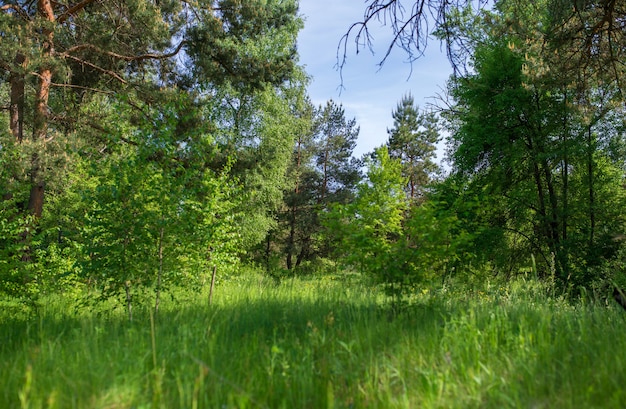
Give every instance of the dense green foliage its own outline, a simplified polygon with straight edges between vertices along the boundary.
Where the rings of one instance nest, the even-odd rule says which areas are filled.
[[[214,265],[224,273],[234,268],[240,256],[262,240],[274,224],[273,217],[288,183],[286,172],[295,135],[301,127],[295,108],[302,97],[306,78],[297,65],[295,42],[301,23],[295,1],[133,1],[110,4],[88,1],[71,5],[43,0],[10,2],[0,10],[0,30],[3,34],[0,96],[4,110],[0,148],[2,209],[0,241],[0,292],[34,302],[43,293],[72,290],[76,283],[89,282],[102,298],[123,294],[131,317],[131,301],[152,300],[157,308],[161,290],[175,286],[197,287]]]
[[[236,270],[239,262],[261,263],[273,278],[339,268],[354,269],[385,285],[397,302],[408,298],[423,283],[455,276],[459,279],[492,274],[509,278],[530,271],[573,296],[592,289],[606,289],[625,280],[620,265],[625,217],[623,67],[618,61],[624,50],[614,29],[624,10],[613,3],[594,9],[594,2],[574,4],[575,16],[550,0],[527,4],[516,0],[498,1],[492,10],[474,9],[462,1],[444,6],[445,20],[436,22],[434,34],[459,48],[452,61],[468,63],[448,81],[449,99],[439,114],[421,111],[408,93],[391,113],[394,122],[386,146],[360,159],[352,157],[360,127],[335,101],[314,108],[306,95],[307,75],[299,65],[295,40],[302,25],[296,1],[134,1],[110,5],[88,1],[70,5],[42,0],[10,2],[1,9],[0,29],[4,39],[0,55],[2,119],[7,126],[0,136],[0,207],[0,292],[35,306],[42,295],[66,291],[86,302],[116,298],[123,302],[131,319],[133,303],[159,305],[162,291],[200,288],[215,267],[224,274]],[[433,158],[443,122],[447,129],[450,173],[441,178]],[[579,40],[567,34],[597,21]],[[74,290],[87,282],[88,294]]]
[[[307,75],[299,65],[295,40],[302,25],[296,1],[134,1],[110,5],[89,1],[70,4],[40,0],[11,2],[0,9],[0,29],[4,38],[0,55],[2,120],[7,126],[0,135],[0,207],[0,292],[35,306],[43,295],[68,292],[83,301],[120,299],[132,320],[132,304],[152,304],[157,311],[162,291],[201,288],[214,268],[226,275],[241,263],[261,263],[274,278],[340,267],[354,269],[383,284],[396,301],[409,298],[419,286],[430,281],[495,274],[509,278],[530,271],[543,280],[556,280],[559,290],[573,296],[592,289],[604,290],[625,280],[618,266],[623,253],[625,136],[620,33],[613,30],[624,10],[613,3],[594,8],[594,2],[573,5],[575,16],[550,0],[526,3],[515,0],[498,1],[491,10],[475,10],[462,1],[441,8],[446,18],[436,23],[434,33],[452,46],[464,45],[451,60],[468,64],[448,81],[449,99],[439,114],[421,111],[408,93],[391,113],[394,122],[386,146],[360,159],[352,157],[360,127],[335,101],[313,108],[306,93]],[[447,129],[450,173],[441,178],[433,158],[443,122]],[[597,21],[579,40],[567,34]],[[76,291],[86,282],[89,292]]]
[[[572,81],[563,73],[562,60],[556,60],[536,44],[547,41],[553,34],[549,25],[544,31],[531,29],[550,17],[549,12],[533,6],[517,8],[512,1],[503,1],[481,21],[459,18],[460,33],[473,33],[472,73],[452,80],[450,86],[455,106],[447,112],[452,136],[450,150],[455,172],[466,189],[462,196],[475,197],[483,203],[486,227],[492,237],[497,236],[498,248],[480,250],[482,258],[493,261],[495,268],[511,272],[518,270],[534,255],[541,276],[554,274],[564,289],[575,292],[600,278],[595,269],[614,256],[619,244],[616,239],[624,229],[622,170],[623,158],[616,159],[611,147],[620,144],[624,137],[622,124],[623,102],[613,83]],[[507,21],[514,18],[517,24],[511,25]]]

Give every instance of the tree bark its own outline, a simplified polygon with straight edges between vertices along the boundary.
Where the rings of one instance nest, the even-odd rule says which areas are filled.
[[[595,211],[595,202],[594,179],[594,165],[593,154],[595,149],[591,127],[589,125],[587,138],[588,150],[587,154],[588,180],[589,208],[589,248],[592,250],[595,239],[596,218]]]
[[[9,114],[9,128],[12,135],[18,144],[22,144],[24,132],[23,130],[24,118],[25,92],[25,74],[20,69],[26,64],[26,58],[22,53],[18,52],[14,60],[14,68],[9,77],[10,91]],[[10,190],[2,193],[2,200],[9,200],[13,198],[13,194]]]
[[[216,276],[217,269],[217,265],[214,265],[213,268],[212,273],[210,286],[209,293],[209,306],[212,305],[214,288]]]
[[[567,91],[564,89],[563,93],[565,97],[563,103],[563,136],[562,140],[563,152],[563,165],[562,173],[563,185],[562,198],[563,202],[562,221],[562,239],[565,244],[568,238],[569,208],[569,165],[568,132],[569,133],[567,107],[568,102],[567,95]]]
[[[32,215],[39,219],[42,215],[45,191],[44,178],[44,170],[41,164],[41,153],[37,153],[37,150],[43,150],[47,139],[49,114],[48,116],[48,103],[53,73],[51,67],[51,63],[45,60],[51,60],[54,55],[54,31],[50,28],[56,19],[54,13],[53,5],[51,0],[39,0],[37,4],[38,14],[50,25],[44,25],[42,29],[44,40],[42,57],[43,61],[38,74],[39,82],[36,97],[34,116],[33,142],[36,150],[31,157],[31,170],[30,174],[31,186],[28,208]]]
[[[548,224],[550,235],[549,239],[551,244],[551,248],[554,253],[556,261],[556,275],[561,278],[565,282],[568,278],[567,273],[568,269],[567,258],[563,250],[560,238],[560,221],[558,205],[558,200],[551,172],[547,160],[543,159],[542,163],[545,179],[546,186],[548,191],[548,198],[550,205],[550,218]]]
[[[10,117],[10,132],[19,144],[23,141],[24,106],[25,102],[25,82],[24,73],[20,72],[20,68],[26,63],[26,58],[23,54],[18,52],[14,60],[15,67],[9,79],[11,89],[10,94],[10,103],[9,107]]]
[[[271,232],[272,231],[268,232],[266,237],[265,256],[266,268],[266,272],[269,276],[271,273]]]
[[[528,140],[529,146],[531,152],[532,158],[533,176],[537,190],[538,199],[539,203],[538,212],[540,217],[541,223],[541,235],[547,236],[548,234],[545,228],[545,223],[547,219],[546,208],[543,183],[541,176],[541,171],[538,163],[536,159],[537,153],[532,140]]]
[[[304,260],[309,254],[310,240],[310,236],[303,240],[303,241],[300,252],[298,254],[296,261],[296,267],[299,267]]]
[[[295,203],[291,210],[290,215],[290,228],[289,237],[287,245],[286,265],[287,269],[291,270],[293,266],[292,260],[293,254],[295,247],[295,232],[296,212],[296,208]]]

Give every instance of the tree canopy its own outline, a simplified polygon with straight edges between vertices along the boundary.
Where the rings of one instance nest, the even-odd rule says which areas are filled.
[[[396,45],[406,51],[411,61],[423,55],[429,36],[445,41],[454,72],[447,84],[448,100],[436,111],[422,111],[409,92],[391,110],[387,142],[359,159],[353,155],[361,127],[333,99],[316,107],[307,94],[308,74],[298,61],[297,36],[303,25],[296,0],[186,0],[74,1],[31,0],[3,2],[0,8],[0,130],[0,294],[36,305],[50,293],[63,293],[87,302],[116,299],[124,305],[131,321],[136,304],[151,305],[157,312],[163,292],[176,288],[201,289],[209,278],[234,276],[242,265],[263,266],[272,277],[344,269],[384,288],[398,306],[428,282],[480,278],[490,273],[506,279],[529,272],[571,296],[626,281],[620,267],[624,261],[626,124],[624,120],[625,5],[615,0],[501,0],[494,3],[464,0],[367,0],[363,21],[354,24],[340,42],[344,57],[351,37],[358,48],[374,46],[368,29],[375,21],[387,24],[395,35],[382,61]],[[444,175],[435,161],[435,150],[445,135],[450,172]]]

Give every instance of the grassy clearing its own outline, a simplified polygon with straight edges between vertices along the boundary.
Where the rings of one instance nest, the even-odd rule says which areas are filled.
[[[7,408],[438,408],[622,408],[626,401],[626,320],[621,309],[584,303],[573,305],[542,295],[544,291],[528,283],[518,282],[504,289],[486,285],[479,291],[457,293],[444,289],[422,293],[413,305],[394,317],[382,303],[380,295],[356,283],[328,280],[289,280],[278,286],[254,276],[248,280],[232,280],[218,286],[214,305],[208,308],[205,296],[179,304],[165,301],[155,321],[148,312],[138,312],[135,321],[129,324],[123,311],[104,314],[82,312],[74,315],[60,300],[47,305],[36,319],[2,318],[0,325],[0,403]]]

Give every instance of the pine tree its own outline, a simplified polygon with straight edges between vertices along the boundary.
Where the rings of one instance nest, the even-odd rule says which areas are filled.
[[[273,232],[273,240],[281,241],[285,259],[285,266],[289,270],[299,267],[303,261],[330,254],[328,236],[320,222],[320,214],[327,211],[333,204],[350,202],[354,196],[356,186],[361,178],[360,161],[352,156],[359,130],[354,119],[346,120],[344,108],[331,100],[315,109],[311,106],[302,114],[309,117],[309,129],[303,129],[296,138],[289,173],[292,184],[285,194],[284,208],[279,217],[282,225],[281,229]]]
[[[409,199],[415,201],[423,197],[426,187],[439,172],[439,167],[434,161],[436,153],[436,143],[440,140],[436,116],[432,113],[420,113],[419,107],[415,105],[413,96],[407,93],[392,114],[394,121],[394,128],[388,129],[389,139],[387,145],[391,157],[401,160],[404,176],[407,180],[406,192]]]

